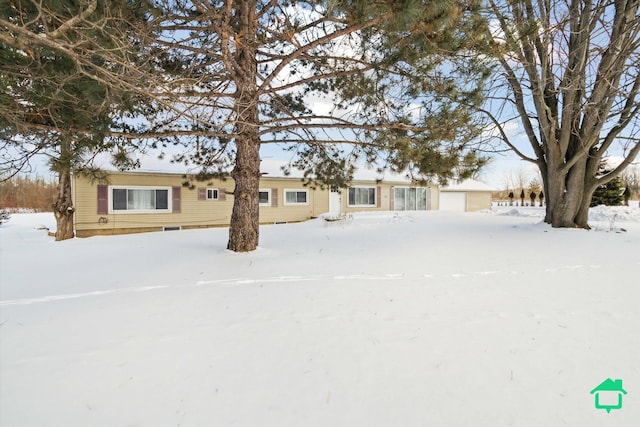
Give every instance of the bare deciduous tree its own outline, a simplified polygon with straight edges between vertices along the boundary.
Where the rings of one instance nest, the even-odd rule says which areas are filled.
[[[505,143],[523,159],[536,164],[541,172],[547,205],[545,221],[555,227],[575,227],[588,228],[587,216],[592,194],[597,187],[619,176],[640,151],[638,133],[640,129],[640,31],[639,0],[541,0],[485,0],[492,42],[486,54],[497,62],[502,71],[496,80],[493,102],[484,110],[491,118]],[[624,162],[603,176],[597,175],[598,165],[611,149],[619,147],[625,154]],[[511,140],[503,126],[517,117],[529,143],[531,155]]]

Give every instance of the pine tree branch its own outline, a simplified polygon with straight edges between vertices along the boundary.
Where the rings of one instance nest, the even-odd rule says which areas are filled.
[[[91,0],[86,9],[79,14],[70,19],[66,21],[55,30],[51,32],[45,34],[46,38],[55,39],[60,38],[62,35],[86,20],[87,17],[94,13],[97,8],[98,2],[97,0]]]
[[[270,87],[272,81],[281,73],[284,68],[310,50],[327,42],[334,40],[339,37],[346,35],[372,27],[381,22],[391,14],[386,14],[365,23],[352,25],[348,25],[341,29],[334,32],[318,38],[305,45],[298,48],[292,53],[282,60],[269,74],[261,83],[257,90],[257,97],[267,92]]]

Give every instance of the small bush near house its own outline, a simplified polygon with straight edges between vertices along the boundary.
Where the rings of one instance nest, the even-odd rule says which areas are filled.
[[[11,216],[9,211],[4,209],[0,210],[0,225],[5,223],[8,222]]]

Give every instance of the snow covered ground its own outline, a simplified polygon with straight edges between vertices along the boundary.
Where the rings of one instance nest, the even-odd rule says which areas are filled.
[[[15,214],[0,230],[0,426],[640,426],[640,210],[636,201],[632,208],[592,208],[592,231],[553,229],[542,223],[541,209],[499,207],[490,212],[460,214],[441,212],[356,214],[349,223],[328,223],[320,219],[298,224],[262,226],[260,250],[245,255],[226,252],[226,228],[79,239],[56,243],[35,225],[55,226],[52,214]],[[623,407],[609,412],[596,408],[591,390],[608,378],[624,380]]]

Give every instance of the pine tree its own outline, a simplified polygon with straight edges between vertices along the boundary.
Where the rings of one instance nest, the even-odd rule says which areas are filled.
[[[608,182],[597,187],[593,194],[590,205],[591,207],[600,205],[613,206],[620,206],[623,201],[623,183],[620,177],[616,177]],[[598,175],[602,176],[611,172],[611,170],[606,167],[604,162],[601,162]]]
[[[144,56],[134,46],[139,45],[143,24],[149,10],[147,2],[129,2],[125,0],[94,0],[86,2],[67,0],[40,2],[18,0],[0,3],[0,138],[4,143],[1,149],[12,154],[1,156],[0,171],[4,178],[13,176],[29,166],[29,160],[36,154],[46,154],[50,160],[50,169],[58,175],[58,193],[52,208],[57,222],[56,241],[74,237],[73,213],[74,209],[71,194],[71,174],[86,171],[93,157],[100,152],[111,151],[120,142],[106,137],[114,128],[127,127],[120,120],[138,109],[145,100],[118,86],[124,80],[128,70],[136,67]]]
[[[161,48],[178,61],[185,74],[176,78],[175,89],[167,94],[185,109],[176,112],[173,123],[165,117],[158,125],[170,133],[175,129],[198,129],[189,136],[198,153],[179,158],[202,167],[204,176],[229,170],[235,185],[227,248],[238,253],[255,250],[259,240],[259,209],[260,147],[275,144],[291,151],[291,166],[305,171],[305,184],[344,188],[352,177],[355,164],[365,163],[430,180],[464,178],[474,174],[485,161],[472,148],[481,132],[470,107],[480,105],[482,82],[489,76],[483,63],[468,54],[476,38],[467,36],[481,18],[473,1],[451,0],[372,1],[284,2],[249,0],[183,2],[158,1],[166,10]],[[186,145],[185,131],[177,136]]]

